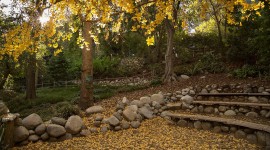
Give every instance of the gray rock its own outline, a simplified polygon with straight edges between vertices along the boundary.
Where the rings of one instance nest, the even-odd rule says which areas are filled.
[[[214,112],[214,108],[210,106],[207,106],[204,110],[205,113],[209,113],[210,114]]]
[[[205,89],[202,89],[201,92],[203,94],[205,94],[209,92]]]
[[[30,130],[33,129],[34,129],[43,122],[40,116],[34,113],[30,115],[23,119],[22,122],[23,126]]]
[[[46,128],[45,124],[40,124],[40,125],[36,127],[35,132],[37,135],[41,135],[45,133],[46,129]]]
[[[35,135],[30,135],[28,138],[29,141],[33,142],[37,142],[39,140],[39,136],[34,134]]]
[[[233,126],[231,127],[230,128],[230,132],[233,133],[237,131],[237,128]]]
[[[187,104],[192,104],[193,100],[194,101],[193,97],[189,96],[190,95],[186,95],[182,97],[181,100]]]
[[[188,122],[185,120],[182,119],[178,121],[177,124],[178,126],[183,127],[187,127],[188,126]]]
[[[92,133],[98,133],[98,132],[97,128],[96,128],[93,127],[88,130]]]
[[[102,121],[103,120],[103,116],[99,115],[98,114],[95,118],[95,121]]]
[[[165,97],[161,94],[155,94],[151,95],[151,101],[155,101],[162,105],[163,104],[165,103],[164,98]]]
[[[251,118],[255,118],[259,116],[258,113],[254,112],[248,112],[246,115],[246,116]]]
[[[254,134],[248,134],[246,138],[247,140],[248,141],[253,144],[257,144],[257,136]]]
[[[83,129],[82,131],[81,129],[80,135],[85,136],[89,136],[91,133],[91,131],[87,129]]]
[[[182,95],[185,96],[189,93],[190,89],[188,88],[184,88],[186,89],[182,89]]]
[[[215,94],[220,93],[216,90],[211,90],[210,93]]]
[[[49,138],[49,136],[47,132],[43,133],[45,134],[42,134],[40,138],[44,141],[48,140]]]
[[[102,126],[104,127],[101,127],[100,131],[103,133],[106,133],[108,131],[108,127],[106,126]]]
[[[112,117],[108,118],[108,123],[113,126],[116,126],[120,124],[120,121],[114,116],[110,116]]]
[[[245,108],[240,107],[239,110],[239,112],[244,113],[250,112],[249,111],[249,110]]]
[[[104,108],[101,106],[91,106],[93,107],[88,107],[90,108],[86,109],[86,113],[87,115],[96,113],[100,113],[104,112]]]
[[[69,117],[65,125],[65,128],[68,133],[75,134],[79,133],[81,131],[83,124],[82,118],[76,115]]]
[[[29,135],[29,131],[23,126],[17,126],[19,127],[15,127],[13,137],[14,135],[14,142],[21,142],[27,139]]]
[[[51,117],[51,122],[54,124],[59,124],[57,125],[65,126],[65,125],[67,121],[63,118],[57,117],[53,117],[52,119]]]
[[[241,130],[237,130],[234,134],[235,137],[238,138],[244,138],[242,139],[246,138],[246,133],[245,132]]]
[[[125,104],[124,104],[120,102],[120,104],[119,102],[116,106],[116,110],[118,111],[119,110],[123,110],[125,108]]]
[[[123,112],[123,116],[126,120],[130,121],[134,121],[136,118],[138,107],[136,105],[132,105],[128,107],[126,107],[126,108]]]
[[[139,113],[140,114],[146,118],[148,119],[152,119],[153,117],[153,111],[152,111],[146,107],[145,106],[141,108],[140,107],[138,111]]]
[[[202,113],[204,111],[204,107],[201,105],[198,107],[198,111]]]
[[[113,115],[120,121],[124,120],[123,119],[122,115],[120,113],[116,112],[114,112]]]
[[[236,112],[232,110],[227,110],[224,114],[224,115],[229,116],[235,116],[236,114]]]
[[[186,80],[190,78],[190,77],[186,75],[182,75],[180,76],[181,78]]]
[[[213,128],[213,132],[218,133],[220,133],[222,131],[220,126],[216,126]]]
[[[66,132],[65,128],[62,126],[55,124],[50,124],[47,126],[47,130],[46,130],[49,135],[53,137],[59,137],[65,134]]]
[[[198,129],[202,129],[202,123],[199,121],[195,121],[194,124],[194,128]]]
[[[122,121],[121,123],[121,127],[124,129],[128,129],[130,126],[129,122],[126,121]]]
[[[191,109],[191,112],[194,113],[198,113],[199,111],[198,112],[198,107],[195,107]]]
[[[116,131],[120,131],[122,129],[121,126],[117,126],[113,129]]]
[[[138,107],[142,107],[144,105],[141,101],[137,100],[133,100],[130,104],[131,105],[137,105]]]
[[[177,101],[177,98],[173,96],[171,97],[171,101]]]
[[[221,126],[221,130],[224,132],[229,132],[229,127],[227,126]]]
[[[140,122],[142,122],[142,121],[144,118],[142,115],[138,114],[136,116],[136,120]]]
[[[31,130],[29,130],[29,135],[31,135],[35,134],[35,131]]]
[[[151,97],[145,96],[140,98],[140,102],[144,105],[144,104],[148,104],[152,103],[151,99],[149,98]]]
[[[202,129],[206,130],[210,130],[212,128],[212,124],[209,122],[203,122],[202,125]]]
[[[162,117],[166,117],[168,113],[169,114],[171,113],[169,111],[163,111],[160,116]]]
[[[131,127],[135,128],[136,129],[140,127],[140,122],[138,121],[132,121],[131,123]]]
[[[251,102],[258,102],[259,101],[257,97],[250,97],[247,99]]]
[[[122,102],[123,104],[128,105],[129,104],[129,100],[125,97],[123,97]]]
[[[258,90],[259,94],[260,93],[264,92],[264,87],[259,87]]]
[[[63,141],[67,140],[72,139],[72,134],[68,133],[65,133],[64,135],[58,138],[58,141]]]
[[[194,90],[190,90],[189,93],[190,95],[194,96],[196,94]]]

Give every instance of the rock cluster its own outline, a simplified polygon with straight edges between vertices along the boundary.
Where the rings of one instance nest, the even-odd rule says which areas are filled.
[[[29,142],[37,142],[38,140],[55,142],[53,141],[61,141],[72,138],[74,136],[79,136],[83,135],[82,132],[83,127],[84,129],[84,125],[81,117],[77,116],[70,116],[67,121],[64,118],[54,117],[49,121],[51,123],[44,123],[40,117],[40,116],[34,113],[30,115],[24,118],[25,119],[17,118],[15,120],[15,127],[13,135],[14,135],[14,141],[15,143],[23,145],[28,143]]]

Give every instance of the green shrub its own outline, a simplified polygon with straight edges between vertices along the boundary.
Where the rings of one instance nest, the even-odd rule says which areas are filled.
[[[117,69],[120,62],[120,59],[118,58],[102,57],[97,57],[99,58],[95,58],[93,62],[94,70],[94,76],[97,77],[115,77],[119,75],[118,69]]]
[[[158,86],[163,84],[162,80],[160,79],[155,79],[151,81],[150,86]]]
[[[76,106],[71,104],[72,103],[66,102],[59,102],[61,103],[57,103],[55,107],[55,108],[57,111],[57,116],[60,117],[66,118],[66,119],[73,115],[80,115],[80,111],[79,107]]]
[[[246,65],[245,64],[242,68],[234,70],[233,73],[234,76],[239,78],[254,77],[260,74],[259,73],[259,72],[255,66]]]
[[[204,71],[207,71],[211,73],[220,73],[224,71],[225,71],[225,64],[223,64],[221,55],[219,54],[215,54],[212,52],[207,52],[207,53],[203,55],[202,59],[199,61],[201,61],[200,63],[202,64],[200,64],[202,68],[200,68]]]

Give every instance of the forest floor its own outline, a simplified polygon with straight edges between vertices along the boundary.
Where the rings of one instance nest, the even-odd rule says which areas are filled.
[[[109,131],[105,133],[98,133],[85,137],[77,137],[61,142],[43,142],[31,143],[26,146],[13,148],[14,150],[19,149],[35,150],[38,149],[53,149],[57,150],[68,149],[74,150],[89,149],[102,149],[106,150],[113,149],[146,149],[161,150],[166,149],[176,150],[189,149],[193,150],[202,149],[248,149],[250,150],[262,148],[253,144],[251,144],[245,140],[236,138],[232,135],[228,134],[221,134],[213,133],[209,131],[199,130],[191,128],[185,128],[172,125],[162,118],[158,117],[150,120],[143,121],[140,128],[117,131]],[[205,78],[201,78],[201,76],[194,76],[187,80],[181,80],[181,81],[166,85],[162,85],[132,92],[119,93],[116,95],[107,99],[97,102],[96,105],[100,105],[107,111],[102,114],[108,118],[115,110],[116,103],[126,97],[130,100],[138,99],[142,96],[153,94],[162,91],[163,93],[176,91],[191,86],[199,85],[203,86],[215,84],[221,85],[226,84],[248,84],[260,86],[270,85],[270,80],[268,79],[251,78],[245,79],[238,79],[222,74],[216,74],[214,75],[210,74],[205,76]],[[87,126],[93,126],[93,122],[95,115],[83,118]]]

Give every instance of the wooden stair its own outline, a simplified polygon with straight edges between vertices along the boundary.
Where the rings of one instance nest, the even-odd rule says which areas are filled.
[[[167,112],[166,115],[172,118],[184,119],[197,120],[208,121],[213,122],[217,122],[229,125],[234,125],[258,130],[263,131],[270,133],[270,126],[246,121],[234,119],[225,118],[217,117],[208,116],[196,114],[196,115],[187,114],[183,114],[179,113],[175,114],[170,112]]]
[[[215,101],[194,101],[193,104],[209,105],[217,105],[230,106],[234,105],[239,106],[257,107],[261,107],[265,109],[269,109],[270,111],[270,104],[260,103],[253,103],[237,102],[231,102]]]

